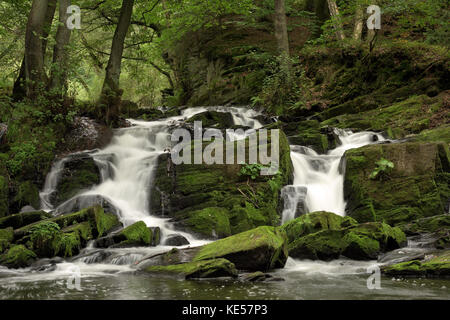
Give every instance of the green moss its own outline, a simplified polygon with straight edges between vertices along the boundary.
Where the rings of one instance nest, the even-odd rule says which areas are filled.
[[[23,268],[28,267],[31,263],[36,257],[36,254],[22,245],[14,245],[5,253],[0,257],[0,264],[8,267],[9,268]]]
[[[12,205],[18,212],[23,206],[29,205],[35,208],[40,208],[40,203],[39,190],[37,186],[30,181],[27,181],[20,184],[16,194],[12,200]]]
[[[395,144],[373,145],[347,151],[345,156],[347,165],[345,174],[344,189],[345,197],[348,202],[347,208],[348,215],[360,222],[373,221],[384,221],[393,225],[403,223],[424,217],[442,214],[450,194],[448,171],[448,157],[445,152],[446,146],[441,143],[425,143],[413,142]],[[390,173],[388,181],[380,181],[369,179],[370,174],[375,169],[376,163],[382,157],[394,163],[394,167]],[[363,156],[366,160],[363,164],[361,161]]]
[[[14,233],[12,227],[5,229],[0,229],[0,254],[2,254],[9,246],[13,240],[14,238]]]
[[[341,230],[323,230],[300,238],[289,244],[289,256],[300,259],[322,260],[326,261],[339,258],[340,255],[345,248],[347,244],[344,239],[344,232]]]
[[[198,278],[204,278],[227,277],[231,276],[236,278],[237,274],[237,271],[233,263],[225,259],[214,259],[210,260],[205,260],[173,265],[165,266],[152,266],[145,269],[146,272],[153,273],[159,273],[181,275],[187,279]]]
[[[53,245],[55,251],[55,255],[58,255],[65,258],[74,256],[74,255],[78,254],[81,248],[81,240],[79,234],[75,232],[70,233],[65,233],[61,234],[58,238],[54,240]]]
[[[234,125],[233,116],[229,113],[220,112],[212,111],[208,111],[196,115],[189,119],[188,118],[188,122],[201,121],[203,128],[220,128],[225,129],[232,128]]]
[[[111,213],[105,213],[103,209],[99,207],[96,207],[95,214],[96,229],[98,234],[97,237],[101,237],[110,231],[114,228],[119,226],[120,224],[118,217],[115,214]]]
[[[448,230],[450,227],[450,214],[445,214],[447,215],[442,215],[419,219],[403,224],[398,227],[408,235],[413,235],[425,233],[434,233],[440,231]]]
[[[4,176],[0,175],[0,218],[5,216],[8,215],[9,211],[9,202],[8,198],[9,192],[8,179]]]
[[[396,264],[382,268],[383,272],[389,275],[400,276],[423,276],[427,277],[444,276],[450,276],[450,253],[447,249],[447,251],[440,252],[438,253],[430,259],[420,261],[416,260]]]
[[[406,236],[400,228],[396,227],[392,227],[384,223],[373,223],[364,223],[354,227],[349,228],[347,232],[360,236],[364,236],[371,239],[376,240],[379,244],[380,249],[384,252],[396,249],[401,247],[406,244]]]
[[[307,214],[288,222],[281,227],[287,233],[289,244],[299,238],[309,234],[324,230],[338,230],[347,227],[357,225],[357,222],[353,218],[347,217],[342,217],[337,215],[333,213],[325,212],[316,212]]]
[[[204,246],[200,250],[196,255],[192,261],[196,261],[220,258],[224,258],[229,260],[235,264],[238,269],[242,269],[262,271],[284,266],[287,258],[287,237],[284,231],[274,227],[265,226],[254,229],[223,239],[214,242]]]
[[[343,250],[342,254],[347,257],[351,259],[360,260],[368,259],[369,260],[376,259],[380,251],[380,245],[378,241],[372,238],[363,235],[359,235],[352,232],[348,232],[345,236],[343,240],[346,244],[346,248]]]
[[[211,237],[217,237],[221,238],[226,237],[231,235],[230,222],[227,214],[227,210],[217,207],[212,207],[201,210],[192,212],[189,216],[188,220],[185,224],[193,231],[204,236]]]
[[[1,218],[0,219],[0,228],[4,228],[11,227],[15,229],[18,229],[22,227],[42,220],[51,217],[51,214],[49,214],[44,211],[38,211],[34,212],[28,212],[11,215]]]
[[[116,243],[119,243],[119,245],[143,245],[147,246],[151,244],[152,235],[150,230],[143,221],[139,221],[127,227],[120,232],[116,235],[114,235],[114,239]]]

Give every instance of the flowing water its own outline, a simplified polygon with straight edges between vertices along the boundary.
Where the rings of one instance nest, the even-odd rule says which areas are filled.
[[[386,299],[390,298],[413,299],[449,299],[450,280],[410,279],[393,279],[382,277],[381,290],[369,290],[366,283],[369,276],[366,268],[377,263],[340,260],[328,262],[297,261],[289,258],[285,268],[272,273],[274,281],[253,283],[224,279],[189,281],[143,274],[133,269],[133,264],[148,255],[168,251],[172,247],[162,246],[155,247],[118,249],[99,249],[89,246],[78,256],[68,260],[42,264],[27,269],[11,270],[0,267],[0,299]],[[100,169],[102,182],[89,190],[82,191],[79,195],[56,208],[52,205],[52,196],[57,188],[60,175],[70,157],[56,162],[46,179],[41,195],[41,209],[57,213],[71,207],[75,202],[83,207],[89,205],[90,199],[100,196],[115,207],[123,224],[128,225],[141,220],[151,227],[161,227],[163,237],[173,233],[183,234],[189,241],[191,246],[197,246],[208,242],[174,229],[167,219],[153,216],[149,209],[149,193],[158,156],[170,149],[170,132],[186,119],[205,111],[231,112],[235,125],[255,129],[262,128],[262,123],[256,119],[260,114],[253,110],[244,108],[198,107],[185,109],[182,115],[152,122],[130,120],[132,127],[117,130],[110,145],[103,149],[87,152],[95,161]],[[283,189],[282,195],[285,201],[283,221],[291,220],[299,214],[321,210],[331,211],[341,215],[345,215],[345,203],[343,193],[343,167],[340,162],[346,150],[385,140],[381,135],[373,132],[354,133],[347,131],[335,131],[341,144],[323,156],[306,147],[291,145],[291,155],[294,166],[294,184]],[[75,273],[80,280],[79,287],[69,287],[67,283],[72,282]]]

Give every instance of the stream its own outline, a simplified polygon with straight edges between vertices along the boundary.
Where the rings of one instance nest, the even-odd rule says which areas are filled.
[[[162,235],[161,245],[155,247],[112,249],[98,249],[90,245],[81,252],[79,256],[55,264],[16,270],[0,267],[0,299],[223,299],[281,299],[286,300],[309,299],[450,299],[450,279],[399,279],[381,276],[381,290],[369,290],[367,286],[368,273],[366,268],[376,265],[376,261],[337,260],[330,262],[300,261],[289,258],[285,267],[271,273],[272,278],[264,282],[246,282],[239,280],[222,279],[189,281],[140,273],[133,268],[133,264],[148,255],[168,251],[173,247],[163,245],[165,239],[172,234],[181,234],[190,242],[190,246],[199,246],[209,242],[195,237],[191,234],[174,229],[168,219],[153,216],[149,210],[149,192],[158,156],[165,152],[171,147],[170,136],[171,130],[193,116],[206,111],[231,112],[235,125],[255,129],[262,128],[262,123],[256,119],[260,114],[254,110],[241,107],[198,107],[184,109],[181,115],[157,121],[128,120],[133,126],[116,130],[112,141],[105,149],[88,151],[100,169],[102,182],[89,190],[84,191],[57,207],[52,204],[52,195],[57,188],[59,175],[64,166],[65,159],[55,162],[41,193],[41,209],[57,214],[68,212],[75,206],[88,207],[98,195],[108,201],[117,209],[117,213],[124,227],[143,220],[149,227],[160,227]],[[293,219],[299,214],[323,210],[345,215],[345,202],[343,192],[343,166],[342,157],[346,150],[386,140],[381,134],[373,132],[354,132],[335,129],[339,141],[338,146],[326,154],[318,154],[309,147],[291,145],[291,156],[294,167],[294,185],[283,187],[282,194],[285,205],[282,215],[283,223]],[[75,269],[79,271],[80,279],[80,288],[69,288],[67,284]]]

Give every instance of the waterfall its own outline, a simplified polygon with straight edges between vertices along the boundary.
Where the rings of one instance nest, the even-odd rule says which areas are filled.
[[[162,244],[166,237],[175,232],[167,221],[170,219],[153,216],[149,210],[150,206],[150,193],[154,172],[160,155],[170,150],[171,144],[170,137],[171,129],[180,125],[186,120],[197,114],[208,111],[225,112],[231,113],[235,125],[253,129],[261,128],[262,124],[257,120],[252,118],[261,114],[256,111],[241,107],[223,107],[203,107],[187,108],[183,110],[181,115],[155,121],[128,120],[133,126],[116,130],[111,143],[103,149],[90,152],[101,173],[101,183],[86,191],[81,192],[55,209],[51,204],[51,196],[57,190],[59,178],[69,157],[55,163],[47,177],[41,196],[42,209],[49,210],[56,209],[54,213],[71,212],[75,208],[83,208],[91,205],[100,199],[105,203],[110,203],[116,210],[122,223],[127,226],[139,221],[143,221],[150,227],[159,227],[162,232]],[[185,232],[175,231],[189,240],[190,244],[199,243],[193,236]]]
[[[344,181],[343,170],[340,170],[341,159],[346,151],[354,148],[358,148],[372,143],[386,140],[382,135],[374,132],[363,132],[355,133],[354,132],[335,129],[335,134],[339,137],[340,145],[326,154],[320,155],[310,148],[292,145],[291,148],[291,157],[294,168],[294,180],[293,185],[284,187],[282,191],[282,197],[284,200],[284,207],[282,218],[283,223],[293,219],[299,215],[310,212],[323,211],[333,212],[344,217],[346,204],[344,197],[343,185]]]

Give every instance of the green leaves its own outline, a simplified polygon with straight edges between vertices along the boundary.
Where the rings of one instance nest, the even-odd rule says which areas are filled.
[[[378,178],[382,180],[389,179],[389,174],[395,166],[394,163],[386,159],[382,158],[382,159],[376,162],[377,167],[375,169],[370,175],[369,177],[371,180],[375,180]]]

